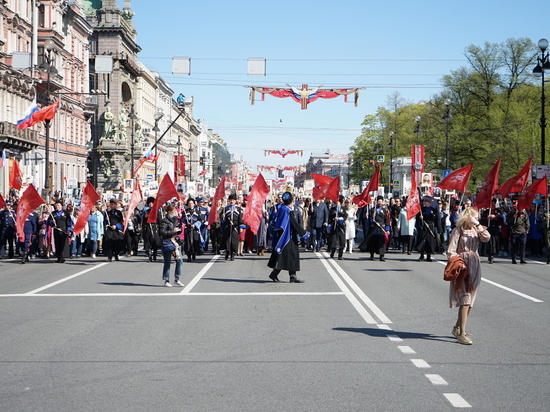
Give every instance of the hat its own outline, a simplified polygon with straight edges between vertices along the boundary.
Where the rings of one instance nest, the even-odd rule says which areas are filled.
[[[196,200],[196,202],[203,202],[203,198],[201,197],[197,197]]]
[[[433,199],[431,196],[425,196],[422,201],[425,202],[427,202],[432,203]]]
[[[384,197],[380,195],[379,196],[378,195],[376,199],[377,201],[380,200],[384,200]]]
[[[285,205],[289,205],[292,201],[293,200],[293,196],[291,192],[285,192],[284,194],[283,192],[282,198],[283,202]]]
[[[237,200],[237,197],[235,193],[231,193],[233,194],[229,195],[228,200]]]

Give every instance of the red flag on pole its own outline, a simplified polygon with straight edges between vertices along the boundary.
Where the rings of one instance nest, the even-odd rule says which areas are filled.
[[[4,199],[0,193],[0,209],[5,207],[6,205],[6,203]]]
[[[258,230],[263,214],[263,206],[266,198],[270,191],[269,187],[266,182],[262,174],[260,173],[254,184],[250,193],[248,196],[247,203],[244,214],[243,220],[250,228],[253,233],[257,234]]]
[[[147,223],[156,223],[158,214],[158,209],[163,206],[166,202],[175,197],[180,197],[173,182],[168,173],[167,173],[162,180],[158,190],[157,196],[148,217]]]
[[[27,187],[27,188],[22,195],[20,200],[18,204],[16,216],[16,231],[20,242],[24,242],[24,223],[30,214],[37,208],[45,202],[38,193],[32,184]]]
[[[421,209],[420,194],[418,189],[418,185],[416,181],[416,175],[414,165],[411,169],[411,187],[409,195],[407,199],[406,204],[407,220],[411,220]]]
[[[475,200],[475,205],[478,209],[485,208],[491,208],[492,204],[492,200],[493,196],[498,188],[498,182],[499,172],[501,161],[500,156],[497,161],[494,165],[491,170],[488,174],[482,186],[479,191]]]
[[[546,174],[544,177],[536,181],[528,187],[526,191],[522,194],[518,200],[517,209],[519,211],[525,209],[529,209],[537,193],[545,197],[548,197],[548,184]]]
[[[511,193],[519,192],[523,191],[528,182],[529,174],[530,173],[533,159],[533,155],[522,168],[517,175],[507,180],[498,190],[503,197],[507,196]]]
[[[13,158],[13,163],[9,181],[9,186],[13,188],[13,189],[20,190],[22,186],[23,176],[23,174],[19,166],[18,162],[14,159]]]
[[[217,216],[218,204],[219,200],[225,198],[225,187],[226,177],[222,177],[219,183],[213,198],[212,203],[210,214],[209,213],[208,225],[211,225],[217,221]]]
[[[465,193],[473,168],[473,164],[472,164],[456,170],[451,173],[440,182],[437,186],[445,190],[457,190],[461,193]]]
[[[328,198],[336,202],[338,201],[340,188],[340,175],[333,179],[327,176],[329,180],[328,184],[324,185],[320,187],[315,187],[312,192],[314,199],[321,199]]]
[[[132,195],[129,202],[126,216],[124,220],[124,224],[123,235],[126,231],[130,217],[134,211],[137,206],[143,198],[141,188],[138,179],[135,179],[133,189]]]
[[[80,205],[79,214],[74,226],[73,231],[74,234],[77,235],[84,229],[90,215],[91,210],[93,205],[101,198],[95,189],[90,181],[88,180],[84,188]]]
[[[381,164],[379,162],[376,167],[375,171],[369,182],[361,194],[356,196],[351,201],[359,207],[362,207],[370,203],[371,199],[370,193],[373,191],[378,191],[380,175],[381,168]]]

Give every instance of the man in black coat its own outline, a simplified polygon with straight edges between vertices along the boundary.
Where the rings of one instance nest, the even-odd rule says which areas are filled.
[[[290,283],[303,283],[304,281],[296,278],[296,272],[300,270],[300,266],[298,240],[298,236],[307,238],[310,234],[304,230],[298,221],[290,206],[293,200],[293,195],[289,192],[285,192],[282,196],[283,204],[279,209],[277,213],[277,217],[274,223],[273,249],[267,266],[273,269],[269,277],[273,282],[279,282],[278,275],[282,269],[289,271],[290,279]]]
[[[228,197],[228,205],[222,210],[222,218],[223,236],[222,243],[225,247],[225,260],[229,260],[233,261],[235,253],[238,251],[239,235],[244,224],[243,220],[243,211],[241,207],[236,205],[237,196],[233,194]]]
[[[69,238],[72,233],[73,227],[73,223],[69,212],[63,209],[63,204],[61,200],[57,200],[55,203],[55,210],[50,215],[48,219],[48,225],[52,226],[54,230],[53,231],[55,246],[55,252],[57,259],[56,263],[64,263],[69,254]]]

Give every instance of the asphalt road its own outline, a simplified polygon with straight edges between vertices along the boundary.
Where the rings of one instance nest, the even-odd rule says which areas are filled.
[[[289,284],[287,271],[278,276],[285,282],[273,283],[268,279],[267,256],[246,255],[230,262],[211,254],[200,256],[195,263],[184,263],[183,289],[162,287],[162,262],[147,263],[145,257],[134,257],[111,263],[84,258],[61,264],[37,259],[21,266],[17,260],[0,261],[0,411],[445,411],[465,407],[481,411],[550,411],[550,324],[548,320],[550,296],[550,267],[532,260],[526,265],[512,265],[508,259],[497,259],[494,265],[482,263],[483,279],[468,325],[474,344],[470,346],[459,345],[450,333],[458,312],[448,308],[448,283],[443,281],[443,255],[435,256],[440,262],[416,262],[417,256],[389,252],[387,262],[369,261],[364,253],[345,254],[344,261],[329,259],[326,253],[303,252],[299,275],[306,283]]]

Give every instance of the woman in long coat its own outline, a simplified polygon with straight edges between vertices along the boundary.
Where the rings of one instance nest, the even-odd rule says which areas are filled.
[[[278,208],[276,220],[273,225],[274,232],[272,253],[267,266],[273,269],[269,277],[275,282],[279,282],[278,275],[282,269],[289,271],[290,279],[290,283],[302,283],[304,282],[296,277],[296,272],[300,270],[300,266],[298,240],[298,235],[303,238],[307,232],[303,229],[295,215],[289,206],[294,198],[290,192],[285,192],[282,196],[283,204]]]
[[[464,210],[456,221],[456,226],[451,233],[447,256],[450,260],[451,257],[458,256],[463,259],[469,272],[469,278],[465,278],[461,285],[457,285],[457,279],[450,282],[449,300],[451,308],[459,307],[458,317],[452,332],[459,342],[463,344],[470,345],[473,343],[466,331],[466,326],[467,318],[473,306],[481,279],[481,265],[478,250],[480,242],[489,242],[490,235],[486,227],[481,226],[477,218],[478,211],[471,207]]]
[[[345,232],[345,238],[346,244],[345,249],[349,251],[350,254],[353,253],[354,244],[356,235],[356,227],[355,222],[357,219],[356,215],[357,211],[355,205],[350,204],[350,200],[346,199],[344,202],[344,209],[347,214]]]

